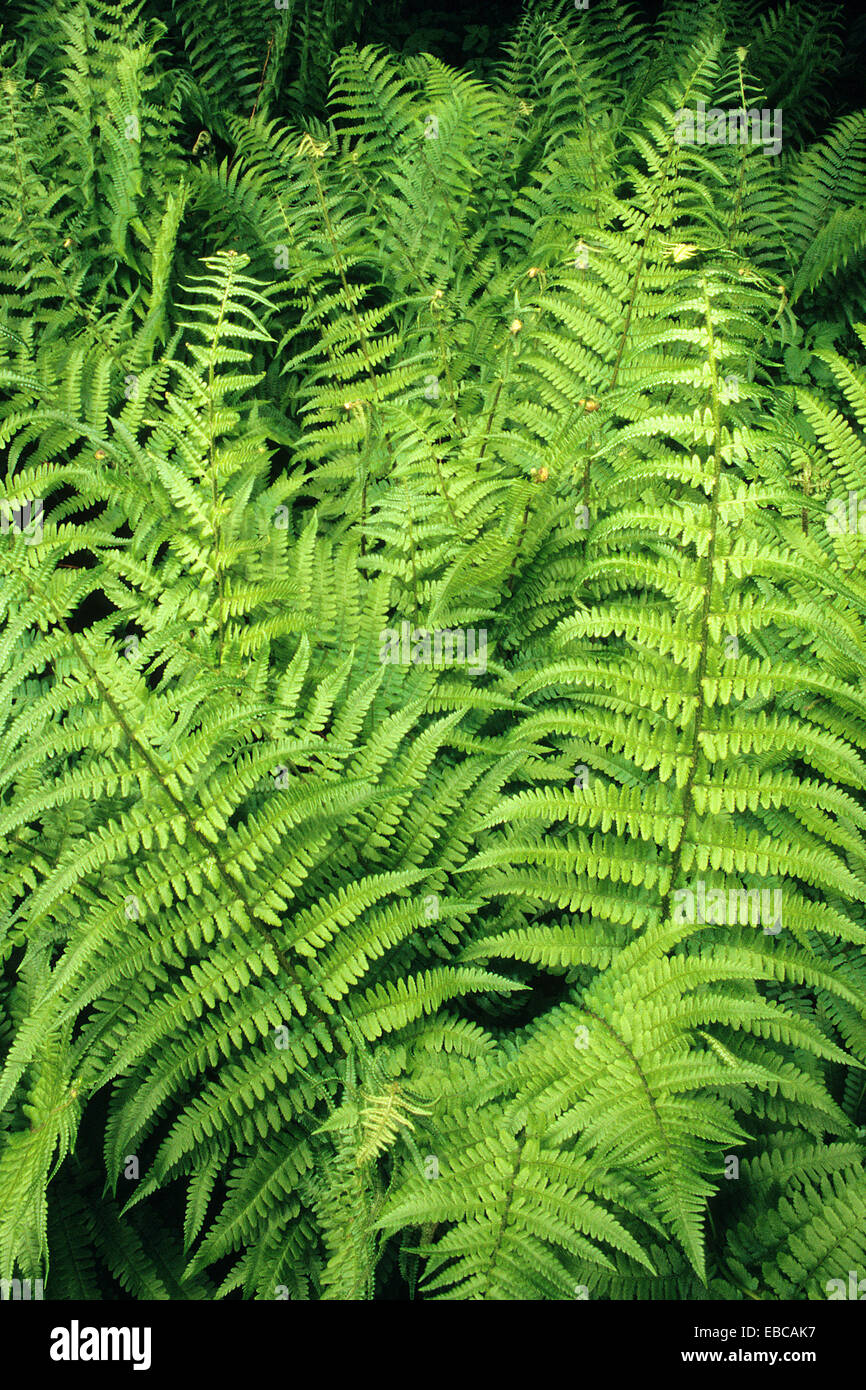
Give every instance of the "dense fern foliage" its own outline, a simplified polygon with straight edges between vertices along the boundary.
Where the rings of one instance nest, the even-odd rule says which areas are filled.
[[[0,992],[0,1278],[43,1279],[48,1299],[824,1299],[866,1264],[866,408],[866,113],[832,105],[847,52],[843,19],[830,8],[682,1],[649,24],[626,2],[532,4],[485,64],[458,68],[418,45],[369,40],[367,4],[221,4],[31,0],[10,6],[1,42],[0,435],[5,458],[0,545]],[[678,139],[681,111],[781,110],[782,145]]]

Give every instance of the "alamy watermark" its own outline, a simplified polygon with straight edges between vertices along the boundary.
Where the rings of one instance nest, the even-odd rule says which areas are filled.
[[[69,1327],[59,1326],[51,1330],[50,1360],[57,1362],[82,1361],[109,1362],[131,1362],[134,1371],[151,1369],[152,1328],[148,1327],[129,1327],[89,1326],[81,1327],[77,1319],[72,1319]]]
[[[435,629],[415,628],[407,621],[403,621],[399,631],[394,628],[383,629],[379,634],[380,648],[379,663],[405,665],[416,664],[442,666],[463,665],[473,674],[484,674],[487,668],[487,629]]]
[[[43,530],[43,498],[35,498],[18,503],[5,499],[0,499],[0,534],[12,533],[25,535],[25,545],[37,544],[42,540]]]
[[[719,108],[706,109],[706,103],[702,100],[697,102],[697,109],[681,108],[675,112],[675,139],[677,143],[693,146],[731,144],[762,144],[772,155],[778,155],[782,147],[782,111],[778,108],[732,108],[727,110]]]
[[[674,890],[673,920],[678,923],[717,925],[763,925],[764,934],[777,935],[782,929],[782,888],[760,889],[733,888],[726,890],[706,885],[703,880],[698,880],[695,888],[682,888]]]
[[[826,529],[830,535],[854,534],[866,535],[866,499],[861,499],[854,491],[849,491],[846,498],[833,498],[827,501]]]
[[[858,1271],[850,1270],[848,1274],[848,1284],[847,1289],[844,1281],[840,1278],[829,1279],[825,1285],[828,1300],[846,1300],[866,1301],[866,1278],[858,1280]]]
[[[44,1285],[42,1279],[0,1279],[0,1301],[41,1301],[44,1297]]]

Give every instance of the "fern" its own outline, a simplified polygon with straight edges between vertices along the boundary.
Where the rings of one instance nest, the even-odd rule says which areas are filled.
[[[61,16],[35,0],[11,6],[3,44],[0,306],[0,551],[0,993],[0,1277],[44,1278],[51,1299],[819,1299],[862,1264],[864,1090],[866,894],[866,331],[861,283],[863,114],[834,108],[831,79],[844,61],[839,17],[733,3],[667,6],[653,27],[617,0],[593,3],[591,24],[569,4],[535,4],[471,72],[408,43],[398,52],[361,4],[264,7],[80,1]],[[750,143],[697,146],[677,140],[677,113],[698,104],[797,108],[778,158]]]

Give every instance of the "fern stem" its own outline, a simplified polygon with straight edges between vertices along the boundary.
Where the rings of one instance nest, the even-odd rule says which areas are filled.
[[[523,1152],[528,1137],[525,1126],[516,1146],[509,1183],[505,1196],[505,1200],[494,1243],[487,1266],[485,1292],[489,1289],[492,1275],[498,1253],[506,1230],[510,1210],[514,1199],[515,1187]]]
[[[447,488],[440,466],[441,462],[435,450],[431,449],[431,453],[442,490],[442,493],[446,502],[456,531],[459,536],[459,522],[454,505]]]
[[[225,315],[228,298],[234,277],[232,267],[226,277],[211,346],[208,381],[208,454],[210,467],[214,538],[214,568],[218,591],[218,667],[222,667],[224,647],[224,584],[221,560],[221,526],[219,518],[219,499],[216,470],[214,409],[215,359],[216,346]]]
[[[714,470],[711,493],[709,535],[704,572],[703,594],[698,625],[699,645],[699,657],[695,680],[697,703],[693,718],[693,734],[687,775],[683,790],[681,830],[672,854],[669,885],[661,904],[661,921],[667,920],[671,894],[680,870],[682,851],[693,806],[693,789],[700,751],[700,737],[705,709],[703,684],[708,660],[708,622],[712,595],[713,569],[718,521],[719,494],[722,464],[721,445],[721,417],[718,374],[712,319],[712,311],[706,277],[702,274],[701,279],[709,344],[708,358],[711,376],[711,401],[713,424],[713,450]]]
[[[413,605],[413,617],[417,615],[419,610],[417,581],[416,558],[416,551],[410,493],[409,492],[408,485],[404,484],[407,500],[407,523],[410,547],[410,553],[412,573]]]
[[[436,324],[440,351],[440,359],[445,376],[452,412],[453,420],[456,432],[462,437],[464,433],[459,421],[456,394],[450,366],[450,360],[447,353],[441,321],[438,313],[434,311],[434,316]]]
[[[509,594],[513,592],[513,586],[515,575],[515,569],[517,561],[526,533],[531,502],[529,495],[525,505],[521,528],[516,549],[512,558],[506,587]]]
[[[487,445],[495,412],[504,381],[501,377],[498,382],[496,390],[487,421],[481,447],[476,465],[476,472],[480,471],[481,464]]]
[[[734,206],[734,212],[730,220],[728,239],[729,248],[733,246],[734,235],[740,218],[742,202],[742,196],[745,178],[747,151],[747,146],[744,144],[739,147],[739,171]],[[738,80],[740,92],[741,108],[746,110],[746,102],[743,78],[743,60],[738,56]]]
[[[274,34],[272,33],[268,45],[259,85],[254,102],[253,108],[247,124],[251,125],[256,113],[259,97],[263,88],[268,65],[274,41]]]

